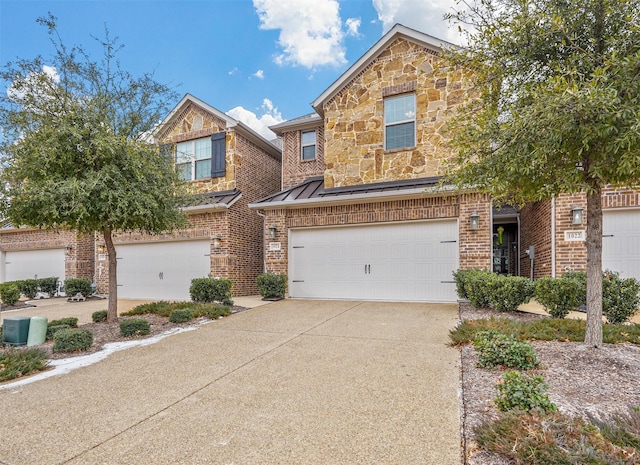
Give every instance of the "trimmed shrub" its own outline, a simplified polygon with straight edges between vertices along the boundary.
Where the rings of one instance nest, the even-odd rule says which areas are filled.
[[[152,302],[139,305],[126,312],[121,315],[126,316],[130,316],[146,314],[156,314],[162,316],[168,317],[170,313],[174,304],[166,301],[159,301],[157,302]]]
[[[490,307],[490,297],[491,291],[490,284],[499,276],[489,271],[481,270],[473,270],[466,273],[463,279],[464,285],[464,291],[471,305],[477,308],[483,308]]]
[[[608,322],[614,324],[618,324],[626,322],[637,313],[640,305],[640,284],[636,279],[632,278],[621,279],[618,273],[607,270],[603,274],[603,313],[607,318]]]
[[[120,322],[120,331],[121,335],[126,337],[135,336],[146,335],[150,333],[150,325],[148,321],[144,319],[138,318],[133,318],[131,319],[125,319]]]
[[[498,395],[494,400],[499,410],[505,412],[513,410],[521,410],[527,412],[534,410],[539,410],[545,412],[557,410],[557,406],[550,401],[546,392],[548,386],[544,381],[543,377],[539,375],[535,375],[531,376],[527,374],[513,371],[504,373],[501,382],[497,384]]]
[[[15,305],[18,301],[20,297],[20,292],[18,287],[15,283],[11,282],[8,282],[0,284],[0,299],[4,304],[9,305]]]
[[[467,293],[466,286],[468,280],[470,275],[477,270],[457,270],[452,273],[456,286],[456,292],[459,299],[467,299],[469,298]]]
[[[534,283],[527,278],[515,276],[509,276],[495,275],[495,277],[487,282],[487,286],[489,290],[488,298],[490,307],[498,311],[513,311],[517,310],[518,306],[528,302],[534,294]]]
[[[97,311],[92,313],[92,321],[96,323],[106,321],[107,319],[107,310],[100,310],[102,311]]]
[[[169,321],[175,323],[182,323],[187,322],[193,319],[194,315],[192,311],[188,309],[177,309],[170,312]]]
[[[39,286],[38,280],[34,279],[28,279],[19,281],[19,289],[20,293],[27,297],[29,299],[35,298],[38,292]]]
[[[572,310],[577,309],[580,304],[582,297],[582,283],[578,279],[564,276],[559,278],[544,277],[537,280],[535,284],[535,298],[553,318],[564,318]]]
[[[539,363],[535,350],[531,343],[517,340],[515,337],[496,331],[490,330],[478,332],[475,337],[473,343],[473,347],[478,353],[478,367],[492,369],[499,365],[520,370],[528,370],[537,367]]]
[[[283,298],[285,294],[287,282],[287,275],[283,274],[265,273],[259,275],[256,280],[259,293],[263,298],[270,298],[274,297]]]
[[[48,323],[48,326],[59,325],[67,325],[73,328],[77,327],[78,319],[79,318],[73,317],[66,317],[57,320],[53,320]]]
[[[53,324],[55,325],[48,324],[46,334],[46,339],[49,340],[53,339],[53,337],[57,331],[65,329],[69,329],[72,327],[67,324]]]
[[[57,290],[58,281],[58,277],[49,277],[47,278],[42,278],[38,279],[38,285],[40,292],[47,294],[51,297],[56,294]]]
[[[86,297],[90,296],[92,293],[91,281],[89,279],[81,278],[71,278],[64,281],[65,292],[68,297],[72,297],[79,293]]]
[[[214,305],[200,305],[194,309],[195,313],[195,316],[202,316],[211,319],[219,319],[217,318],[228,316],[231,312],[229,307],[222,305],[216,304]]]
[[[6,381],[29,375],[34,372],[41,371],[47,369],[47,355],[43,350],[34,348],[29,348],[25,349],[10,349],[0,353],[0,382]]]
[[[218,278],[196,278],[191,281],[190,291],[190,295],[193,302],[200,303],[220,302],[225,305],[233,305],[232,296],[232,287],[233,283],[230,279]]]
[[[63,329],[55,332],[53,336],[53,352],[65,352],[84,351],[89,349],[93,342],[93,333],[89,330],[78,328],[71,328],[67,329]]]

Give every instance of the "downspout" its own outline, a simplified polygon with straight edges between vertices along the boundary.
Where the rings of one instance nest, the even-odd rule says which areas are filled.
[[[551,275],[554,279],[556,276],[556,243],[555,239],[556,231],[556,213],[555,196],[552,196],[551,203],[551,267],[552,265]]]
[[[267,272],[266,259],[266,252],[265,248],[266,242],[264,236],[265,227],[266,215],[261,212],[257,209],[256,212],[259,216],[263,218],[263,226],[262,230],[263,232],[263,239],[262,237],[263,245],[263,272],[265,273]]]

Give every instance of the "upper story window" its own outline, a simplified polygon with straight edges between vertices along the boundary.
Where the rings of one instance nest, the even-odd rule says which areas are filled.
[[[211,178],[211,137],[181,142],[176,144],[176,153],[175,162],[176,170],[182,180],[194,180],[207,178]]]
[[[225,175],[225,132],[220,132],[209,137],[176,143],[175,148],[175,168],[180,178],[187,181],[218,177]]]
[[[385,141],[385,150],[390,150],[414,147],[416,145],[415,126],[416,113],[415,106],[415,94],[406,94],[398,96],[389,97],[384,100]]]
[[[301,137],[301,144],[302,148],[301,157],[302,160],[311,160],[316,158],[316,130],[310,131],[303,131]]]

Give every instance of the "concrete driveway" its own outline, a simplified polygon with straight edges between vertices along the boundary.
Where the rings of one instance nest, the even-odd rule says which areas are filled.
[[[118,352],[91,366],[12,389],[0,390],[0,463],[15,465],[40,464],[455,464],[461,463],[459,411],[459,352],[446,346],[449,331],[457,321],[457,305],[285,300],[246,311],[164,339],[155,344]]]

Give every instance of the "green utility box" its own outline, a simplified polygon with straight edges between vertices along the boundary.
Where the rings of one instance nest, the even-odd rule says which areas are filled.
[[[14,346],[19,346],[26,345],[27,343],[31,318],[27,317],[13,317],[11,318],[5,318],[3,322],[3,331],[2,340],[3,344],[6,344]]]

